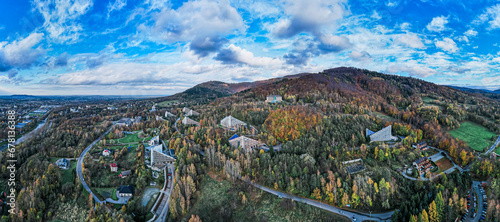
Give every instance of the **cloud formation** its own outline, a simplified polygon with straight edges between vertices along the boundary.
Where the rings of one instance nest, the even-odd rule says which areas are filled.
[[[448,22],[448,17],[442,16],[437,16],[439,17],[434,17],[432,20],[426,27],[429,31],[437,32],[441,32],[445,30],[446,28],[445,26]]]
[[[489,28],[492,29],[496,29],[500,28],[500,4],[498,4],[487,8],[483,14],[479,15],[478,19],[476,23],[481,23],[488,22],[489,24]]]
[[[175,10],[170,8],[166,8],[154,16],[155,23],[152,28],[152,32],[156,38],[170,43],[174,43],[180,41],[191,41],[190,49],[203,58],[212,52],[215,52],[223,46],[227,41],[222,35],[226,35],[236,31],[240,32],[244,32],[245,26],[242,18],[235,8],[230,5],[228,1],[222,1],[218,2],[205,0],[186,1],[182,6]]]
[[[436,71],[430,68],[417,65],[392,65],[388,67],[387,72],[396,74],[397,73],[406,73],[410,75],[410,76],[427,77],[434,75]]]
[[[220,61],[225,64],[241,64],[258,67],[261,66],[268,67],[272,67],[277,68],[283,63],[279,59],[275,58],[263,57],[257,57],[251,52],[231,44],[228,48],[221,50],[214,59]]]
[[[435,45],[436,47],[448,52],[452,52],[452,53],[457,51],[458,49],[457,45],[456,44],[452,39],[448,38],[444,38],[442,41],[434,40],[435,41]]]
[[[13,68],[17,68],[24,69],[29,68],[33,65],[38,63],[41,58],[45,53],[45,50],[41,47],[36,47],[41,41],[44,35],[42,33],[38,33],[34,32],[27,37],[19,40],[15,40],[9,43],[5,41],[0,43],[0,71],[5,71],[9,70]]]
[[[50,35],[47,36],[57,43],[73,43],[79,40],[83,28],[81,24],[77,22],[78,19],[89,11],[93,5],[92,0],[45,0],[47,1],[39,0],[33,0],[34,9],[40,13],[44,19],[43,29]]]

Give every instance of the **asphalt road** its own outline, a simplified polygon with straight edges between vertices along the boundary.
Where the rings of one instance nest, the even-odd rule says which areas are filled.
[[[177,122],[180,121],[181,118],[179,116],[178,120],[177,118],[174,124],[174,127],[177,132],[179,132],[179,134],[183,135],[182,134],[181,132],[180,134],[180,132],[177,127]]]
[[[110,132],[114,125],[114,123],[107,131],[96,140],[92,143],[83,151],[78,159],[78,161],[76,171],[79,178],[83,186],[89,193],[93,195],[93,199],[98,203],[100,204],[104,201],[98,199],[93,193],[85,181],[82,172],[82,168],[83,160],[86,154],[97,142],[101,140],[103,136]]]
[[[366,220],[377,221],[389,221],[394,211],[388,212],[386,213],[368,214],[357,213],[348,211],[326,204],[316,201],[281,192],[268,188],[252,182],[249,182],[251,185],[264,191],[283,198],[291,199],[291,200],[304,203],[315,207],[320,208],[339,215],[348,217],[352,221],[354,216],[355,219],[356,217],[356,221],[362,221]],[[344,211],[341,214],[340,211]]]
[[[155,213],[155,222],[163,222],[165,221],[168,214],[169,208],[169,203],[172,190],[173,186],[172,186],[175,170],[175,168],[173,164],[167,164],[167,167],[164,169],[168,169],[168,171],[172,174],[171,178],[173,179],[169,181],[168,179],[167,172],[165,175],[166,179],[165,180],[165,184],[164,188],[165,190],[162,189],[160,192],[164,193],[162,201],[160,205]]]
[[[499,136],[496,141],[488,151],[486,151],[486,154],[488,154],[493,151],[494,151],[495,147],[500,143],[500,136]]]

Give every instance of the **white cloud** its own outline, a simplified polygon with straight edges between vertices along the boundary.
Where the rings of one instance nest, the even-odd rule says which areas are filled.
[[[93,5],[92,0],[49,0],[45,1],[39,0],[34,0],[32,4],[35,10],[37,10],[43,17],[45,21],[43,27],[51,39],[58,43],[74,43],[79,39],[80,33],[83,29],[81,25],[75,21],[88,12]]]
[[[439,17],[434,17],[430,23],[426,26],[427,29],[434,32],[441,32],[445,30],[446,28],[445,26],[448,22],[448,17],[442,16],[437,16]]]
[[[227,49],[223,49],[215,58],[215,59],[227,64],[238,63],[246,64],[252,66],[263,66],[269,68],[277,68],[284,63],[281,60],[277,58],[261,57],[257,57],[251,52],[231,44]]]
[[[245,26],[242,18],[239,14],[236,9],[231,6],[228,1],[222,1],[218,2],[205,0],[192,1],[186,2],[176,10],[169,8],[164,9],[154,17],[155,21],[153,28],[153,33],[157,37],[170,43],[180,41],[188,41],[199,38],[203,39],[207,37],[213,37],[222,34],[229,34],[235,31],[245,32]]]
[[[441,41],[439,41],[435,39],[435,45],[436,47],[441,49],[445,51],[451,52],[455,52],[459,49],[458,48],[456,44],[452,39],[448,38],[445,38]]]
[[[401,35],[395,39],[396,43],[404,44],[405,45],[414,48],[420,49],[424,49],[425,47],[425,46],[420,38],[417,34],[411,33],[406,33],[408,34]]]
[[[471,37],[475,36],[479,33],[473,29],[470,29],[463,34],[470,37]]]
[[[399,27],[400,29],[404,31],[408,31],[411,27],[411,24],[407,22],[402,23]]]
[[[479,16],[477,20],[474,21],[474,23],[483,23],[487,21],[488,21],[490,30],[491,29],[496,29],[500,28],[500,4],[498,4],[487,8],[484,13]]]
[[[382,18],[377,12],[377,11],[374,10],[371,16],[370,16],[372,19],[379,20]]]
[[[360,52],[356,51],[352,51],[349,55],[349,59],[350,58],[355,61],[359,62],[368,63],[372,62],[372,58],[370,54],[368,52],[364,51]]]
[[[466,36],[462,36],[455,39],[458,39],[458,41],[463,42],[469,43],[469,38]]]
[[[4,71],[8,70],[12,68],[28,68],[39,60],[41,56],[45,54],[45,50],[40,47],[35,48],[35,46],[39,44],[42,39],[44,35],[41,33],[34,33],[23,39],[19,40],[14,40],[13,42],[9,43],[5,41],[0,43],[0,71]]]
[[[349,13],[347,6],[347,0],[318,0],[314,1],[304,0],[286,0],[283,6],[285,13],[290,17],[282,19],[276,23],[272,32],[279,37],[290,37],[303,32],[309,32],[317,35],[325,29],[331,31],[343,17]]]
[[[127,5],[127,0],[115,0],[115,1],[112,5],[110,1],[107,7],[108,9],[107,17],[109,18],[111,12],[115,11],[119,11],[120,10]]]
[[[200,65],[183,62],[172,64],[137,63],[131,62],[123,63],[119,63],[105,64],[96,68],[61,74],[44,82],[48,84],[56,84],[60,86],[81,86],[85,85],[94,86],[109,86],[109,88],[115,88],[121,86],[127,86],[134,91],[136,86],[173,86],[172,91],[177,92],[188,87],[191,87],[199,83],[213,80],[229,82],[252,81],[256,79],[262,78],[262,74],[266,72],[264,69],[247,66],[231,66],[220,64],[212,64]]]
[[[339,36],[328,34],[324,35],[319,36],[320,42],[322,43],[319,47],[323,50],[337,52],[341,51],[348,48],[352,46],[352,45],[349,40],[349,39],[343,36]]]
[[[414,76],[423,77],[423,78],[431,76],[435,74],[437,72],[433,69],[416,65],[409,65],[411,66],[405,65],[392,65],[387,68],[387,72],[392,73],[406,73],[410,75],[410,76]]]

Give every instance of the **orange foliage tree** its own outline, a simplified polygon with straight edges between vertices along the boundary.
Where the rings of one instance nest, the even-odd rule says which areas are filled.
[[[298,138],[308,130],[320,123],[321,119],[320,115],[309,110],[304,107],[298,106],[294,107],[288,107],[271,111],[265,123],[271,135],[273,135],[278,141],[283,142],[294,140]]]

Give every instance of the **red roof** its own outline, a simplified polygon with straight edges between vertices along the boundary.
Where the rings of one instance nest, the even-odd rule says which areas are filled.
[[[111,163],[110,166],[113,167],[117,167],[117,164],[115,163]]]

